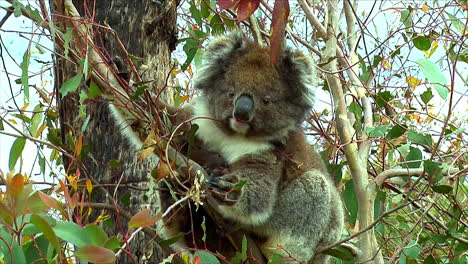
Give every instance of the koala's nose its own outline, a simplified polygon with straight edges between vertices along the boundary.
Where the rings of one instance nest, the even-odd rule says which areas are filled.
[[[254,102],[251,96],[243,94],[236,100],[233,114],[236,119],[240,121],[250,121],[253,112],[254,106]]]

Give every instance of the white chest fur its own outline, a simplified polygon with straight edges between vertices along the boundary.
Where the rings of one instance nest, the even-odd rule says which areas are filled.
[[[230,164],[238,160],[243,156],[249,154],[262,152],[271,149],[271,145],[267,142],[254,139],[249,139],[242,135],[229,135],[225,133],[219,128],[215,124],[216,121],[210,120],[211,116],[209,113],[207,103],[201,98],[197,98],[194,103],[194,119],[192,123],[197,124],[199,127],[196,136],[205,143],[210,150],[218,153]]]

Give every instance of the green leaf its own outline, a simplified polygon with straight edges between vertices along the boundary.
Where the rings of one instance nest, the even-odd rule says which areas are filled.
[[[242,248],[241,257],[244,262],[247,258],[247,239],[245,235],[244,234],[242,241]]]
[[[183,49],[186,55],[186,60],[181,67],[181,71],[185,71],[195,56],[197,52],[199,46],[198,41],[194,40],[196,39],[189,38],[185,40],[186,42],[184,46],[183,45]]]
[[[203,216],[203,220],[201,224],[201,226],[203,233],[202,241],[206,242],[206,221],[205,216]]]
[[[438,263],[435,258],[431,255],[430,255],[424,260],[423,264],[436,264]]]
[[[387,104],[394,98],[390,92],[388,91],[383,91],[385,92],[380,92],[376,95],[375,99],[377,104],[381,107],[383,107]]]
[[[354,114],[356,120],[354,124],[354,129],[360,133],[362,129],[362,110],[361,106],[357,103],[356,102],[352,102],[349,106],[349,111]]]
[[[66,81],[59,90],[62,96],[62,98],[71,92],[75,92],[80,84],[83,74],[80,73],[71,78]]]
[[[192,150],[195,143],[195,135],[199,128],[200,127],[196,124],[192,124],[191,127],[188,137],[188,146],[187,157],[191,157]]]
[[[241,190],[246,183],[247,185],[247,181],[245,180],[240,180],[239,182],[235,184],[233,188],[236,189],[240,190],[240,188]]]
[[[431,183],[438,182],[441,178],[442,180],[442,171],[438,164],[435,162],[429,160],[425,160],[423,164],[424,169],[426,173],[427,173]]]
[[[9,158],[9,170],[12,171],[13,171],[17,161],[21,155],[24,149],[26,143],[26,139],[24,138],[17,138],[13,143],[10,151]]]
[[[32,136],[35,137],[38,129],[44,117],[43,108],[44,107],[40,104],[36,105],[36,106],[33,111],[34,113],[31,120],[31,126],[29,130],[30,130]]]
[[[411,10],[403,10],[402,12],[401,10],[401,14],[400,21],[406,26],[404,27],[410,28],[412,25],[412,14]]]
[[[416,132],[414,130],[410,130],[408,136],[408,140],[409,140],[413,143],[421,145],[423,145],[431,147],[432,145],[432,139],[431,135],[427,135]]]
[[[354,259],[353,255],[348,249],[339,246],[325,251],[323,253],[328,255],[333,256],[342,260],[349,261],[355,260]]]
[[[55,233],[47,221],[45,220],[40,216],[36,214],[33,214],[30,219],[31,223],[39,229],[56,250],[58,252],[60,252],[60,248],[58,239]]]
[[[48,240],[46,239],[44,235],[39,235],[34,238],[34,241],[30,241],[24,244],[22,248],[23,251],[25,255],[26,261],[25,263],[46,263],[40,261],[44,259],[43,258],[40,254],[47,255],[48,249],[50,244]]]
[[[12,5],[14,8],[14,16],[16,17],[20,17],[22,14],[21,8],[24,8],[24,5],[19,2],[21,1],[13,1]]]
[[[30,58],[31,54],[29,48],[24,52],[23,59],[21,63],[21,68],[22,72],[21,77],[21,82],[24,90],[24,94],[27,102],[28,100],[29,102],[29,75],[28,71],[30,63]]]
[[[404,134],[406,132],[407,128],[403,126],[399,125],[395,125],[389,130],[385,138],[389,140],[397,138]]]
[[[65,241],[69,242],[78,247],[83,247],[89,245],[91,245],[91,240],[88,236],[88,235],[83,228],[71,222],[57,222],[56,226],[53,229],[58,237]]]
[[[428,88],[425,92],[420,95],[421,100],[427,105],[429,101],[433,98],[433,95],[431,89]]]
[[[208,1],[202,1],[201,4],[201,14],[204,18],[208,18],[210,14],[211,13],[209,8],[208,5]]]
[[[433,185],[432,187],[431,185],[432,190],[437,193],[447,194],[452,192],[453,189],[454,188],[448,185]]]
[[[207,264],[220,264],[220,263],[216,256],[213,255],[205,251],[198,251],[194,253],[195,258],[197,255],[200,259],[200,263]]]
[[[103,247],[95,246],[86,246],[78,248],[75,252],[75,254],[79,259],[94,263],[111,263],[115,261],[116,257],[114,252],[113,251]]]
[[[27,5],[25,8],[25,9],[29,16],[33,18],[37,24],[41,24],[43,20],[38,10],[36,9],[32,9],[30,5]]]
[[[200,10],[199,10],[194,2],[194,0],[193,0],[190,2],[190,6],[189,10],[191,14],[191,16],[196,22],[200,28],[203,26],[202,20],[201,17],[202,15]]]
[[[420,50],[426,51],[430,49],[431,47],[431,41],[428,37],[422,36],[417,36],[417,37],[413,39],[413,43],[417,49],[418,48]]]
[[[344,200],[347,211],[347,218],[349,223],[351,227],[355,227],[358,211],[358,207],[357,198],[355,193],[354,186],[352,180],[348,180],[345,185],[345,188],[343,192],[343,200]]]
[[[216,14],[211,18],[210,23],[210,27],[212,28],[213,34],[219,35],[224,33],[225,31],[224,23],[223,22],[221,18],[218,14]]]
[[[459,33],[463,33],[465,29],[464,23],[462,23],[459,19],[452,15],[448,13],[446,13],[450,19],[449,19],[452,23],[452,25],[456,28]],[[466,2],[465,3],[466,5]]]
[[[268,264],[279,264],[283,258],[283,256],[277,253],[273,253],[269,258],[268,260]]]
[[[380,125],[376,127],[366,127],[366,131],[369,135],[371,137],[375,138],[382,137],[385,133],[387,130],[389,126],[387,125]]]
[[[409,152],[407,156],[406,155],[407,167],[410,168],[419,168],[421,164],[422,156],[422,151],[417,148],[411,147]]]
[[[133,100],[135,100],[148,88],[150,87],[147,85],[143,85],[138,87],[137,88],[134,94],[129,97]]]
[[[104,244],[108,239],[108,237],[106,233],[101,227],[96,225],[97,224],[89,224],[83,229],[85,230],[93,245],[100,246],[104,245]]]
[[[87,97],[88,99],[92,99],[96,97],[101,95],[102,93],[99,88],[95,83],[91,81],[88,90]]]
[[[175,236],[165,240],[159,241],[158,243],[161,247],[168,246],[175,243],[176,242],[184,236],[184,233],[182,232],[180,233]]]
[[[448,94],[448,89],[444,86],[447,83],[445,77],[440,70],[440,68],[434,63],[426,59],[421,59],[417,61],[417,62],[424,75],[436,90],[441,97],[442,99],[446,99]]]
[[[118,238],[114,236],[110,238],[104,243],[104,247],[109,249],[114,250],[119,249],[121,246],[121,244]]]
[[[405,255],[414,259],[416,259],[419,255],[421,251],[421,249],[417,246],[415,241],[410,242],[411,246],[409,246],[405,247],[403,251]]]
[[[68,57],[69,50],[69,46],[73,36],[73,29],[69,27],[67,27],[67,29],[64,35],[63,34],[64,44],[64,56],[67,57]]]
[[[7,232],[6,232],[4,228],[0,229],[0,238],[2,238],[0,241],[0,257],[3,253],[5,263],[27,263],[23,252],[21,247],[20,247],[15,239]]]

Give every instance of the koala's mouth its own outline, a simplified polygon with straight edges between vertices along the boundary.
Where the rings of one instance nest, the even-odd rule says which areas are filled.
[[[232,117],[229,119],[230,127],[234,132],[245,135],[248,131],[250,127],[249,123],[245,121],[237,119],[233,117]]]

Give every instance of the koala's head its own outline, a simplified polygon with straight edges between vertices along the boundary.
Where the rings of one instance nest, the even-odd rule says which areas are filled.
[[[302,122],[307,112],[313,105],[316,86],[316,77],[314,67],[310,58],[298,50],[294,51],[288,48],[284,49],[276,66],[270,63],[270,51],[268,47],[260,46],[242,36],[240,32],[234,32],[229,35],[217,38],[208,45],[205,51],[203,65],[199,70],[194,82],[195,88],[202,90],[202,96],[210,116],[218,121],[217,125],[227,133],[242,135],[246,137],[279,140],[286,136],[288,132]]]

